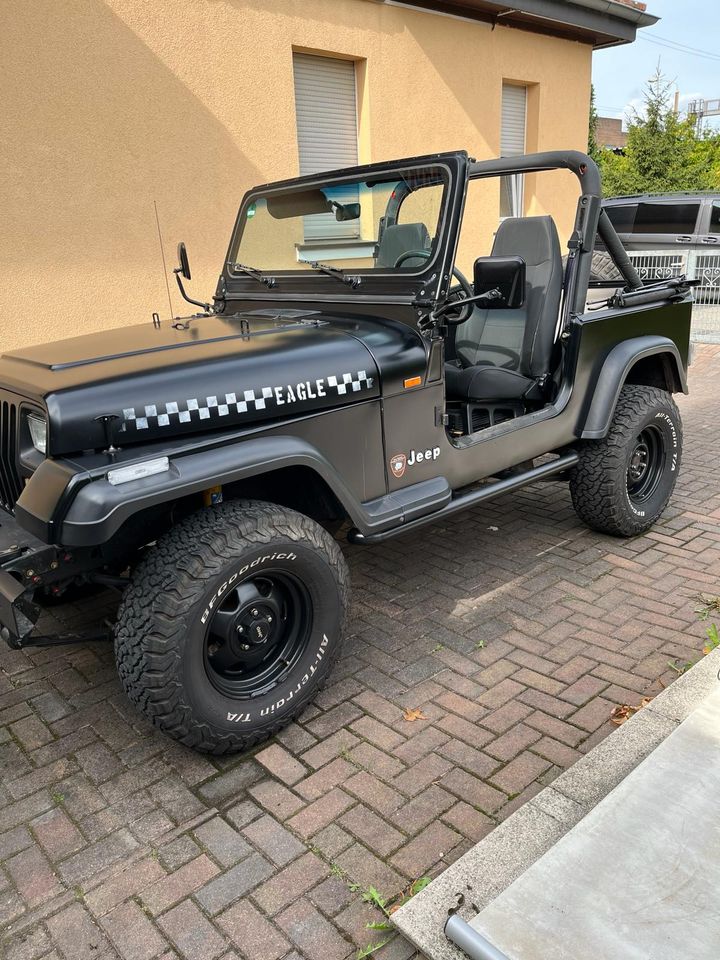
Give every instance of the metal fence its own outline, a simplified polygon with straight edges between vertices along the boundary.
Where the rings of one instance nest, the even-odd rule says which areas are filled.
[[[688,249],[675,251],[628,251],[629,256],[643,281],[652,282],[682,275],[699,280],[700,284],[694,288],[695,304],[693,311],[691,338],[695,341],[720,343],[720,252],[708,252]]]

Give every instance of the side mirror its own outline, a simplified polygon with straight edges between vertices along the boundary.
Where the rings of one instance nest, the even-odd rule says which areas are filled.
[[[184,279],[191,280],[191,274],[187,252],[185,244],[181,241],[178,245],[177,250],[179,265],[174,272],[180,274]]]
[[[359,219],[361,215],[361,203],[351,203],[343,204],[336,202],[332,202],[332,207],[334,211],[335,217],[338,222],[350,221]]]
[[[490,256],[477,258],[474,265],[474,292],[477,297],[496,289],[500,292],[500,297],[492,301],[492,309],[516,309],[524,305],[525,297],[526,263],[521,257],[496,257]]]
[[[173,271],[178,287],[183,298],[188,302],[194,305],[202,307],[208,313],[213,312],[210,305],[194,299],[188,296],[184,288],[181,277],[187,280],[191,280],[191,273],[186,248],[184,242],[179,242],[177,249],[179,264]]]

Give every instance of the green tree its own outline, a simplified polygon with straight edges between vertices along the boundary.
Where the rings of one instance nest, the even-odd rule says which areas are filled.
[[[597,161],[601,153],[597,140],[598,118],[595,95],[594,85],[591,85],[589,115],[588,146],[588,155],[592,158]]]
[[[694,154],[697,161],[706,172],[707,185],[709,189],[716,190],[720,189],[720,130],[706,130],[696,142]]]
[[[658,69],[648,81],[644,93],[644,110],[641,114],[636,112],[629,123],[627,143],[624,155],[617,155],[607,150],[600,150],[598,159],[603,176],[605,196],[651,192],[709,189],[717,185],[720,162],[720,143],[712,137],[698,139],[692,119],[682,119],[675,114],[671,105],[670,84]]]

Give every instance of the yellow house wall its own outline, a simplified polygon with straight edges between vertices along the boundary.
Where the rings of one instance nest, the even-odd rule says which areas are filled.
[[[155,217],[157,204],[168,268],[174,265],[177,240],[187,241],[193,271],[192,292],[203,298],[212,294],[241,196],[250,185],[298,174],[292,59],[293,49],[358,59],[359,155],[362,162],[465,147],[479,159],[499,153],[501,87],[503,79],[530,84],[527,149],[585,148],[592,50],[587,45],[359,0],[5,0],[0,5],[0,75],[4,106],[0,114],[0,350],[112,326],[149,321],[151,312],[170,315]],[[570,230],[577,189],[569,174],[556,174],[526,188],[527,213],[553,212],[564,239]],[[497,202],[489,199],[470,244],[483,254],[497,223]],[[181,312],[181,299],[171,286],[174,312]]]

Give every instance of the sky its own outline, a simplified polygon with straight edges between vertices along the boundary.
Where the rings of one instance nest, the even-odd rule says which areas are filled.
[[[593,54],[593,78],[598,112],[600,116],[620,117],[641,106],[644,82],[654,73],[659,61],[661,71],[679,92],[681,110],[693,99],[720,99],[720,0],[647,0],[647,12],[661,17],[656,25],[638,30],[634,44],[597,51]],[[720,126],[720,118],[705,121],[715,127]],[[685,51],[679,47],[694,48]]]

